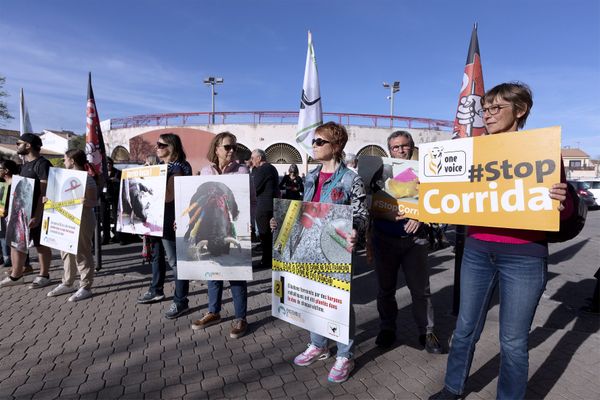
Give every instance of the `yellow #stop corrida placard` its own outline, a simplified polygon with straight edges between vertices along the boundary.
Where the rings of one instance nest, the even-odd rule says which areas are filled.
[[[420,220],[426,222],[550,231],[559,231],[558,201],[549,199],[549,190],[553,184],[560,182],[560,153],[561,131],[560,127],[547,128],[421,144],[419,148],[419,200]]]

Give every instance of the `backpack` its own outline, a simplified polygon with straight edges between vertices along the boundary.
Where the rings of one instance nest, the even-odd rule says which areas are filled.
[[[580,233],[584,226],[587,214],[587,207],[583,201],[579,197],[574,187],[568,182],[567,187],[568,196],[572,199],[574,208],[571,216],[567,219],[560,221],[560,227],[558,232],[547,232],[547,240],[551,243],[564,242],[573,239]]]

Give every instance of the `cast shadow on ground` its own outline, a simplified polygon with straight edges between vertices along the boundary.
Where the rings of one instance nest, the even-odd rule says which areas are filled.
[[[574,321],[574,327],[566,331],[540,366],[529,380],[526,398],[545,398],[565,371],[578,348],[593,334],[600,330],[600,319],[596,316],[579,316],[576,308],[564,303],[554,309],[543,326],[537,326],[530,332],[529,341],[529,350],[536,348],[542,344],[558,330],[564,329]],[[467,385],[467,390],[478,392],[486,386],[497,376],[500,363],[500,355],[498,354],[470,376]],[[552,298],[553,300],[568,301],[578,303],[580,299],[574,300],[572,293],[591,293],[596,280],[588,279],[576,283],[566,282],[556,293]]]
[[[587,243],[591,239],[587,238],[584,240],[578,241],[562,249],[557,252],[549,254],[548,261],[548,265],[555,265],[559,264],[564,261],[574,258],[579,252]]]

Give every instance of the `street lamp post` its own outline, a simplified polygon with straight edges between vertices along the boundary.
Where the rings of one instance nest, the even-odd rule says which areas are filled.
[[[386,98],[391,101],[390,102],[390,120],[391,126],[393,125],[394,105],[394,94],[400,90],[400,83],[399,81],[395,81],[391,84],[386,83],[388,82],[383,82],[383,87],[387,89],[388,87],[390,90],[390,95]]]
[[[215,85],[224,83],[224,79],[219,77],[209,77],[205,79],[204,78],[204,83],[211,86],[211,104],[212,106],[211,119],[213,126],[215,122],[215,95],[219,94],[215,91]]]

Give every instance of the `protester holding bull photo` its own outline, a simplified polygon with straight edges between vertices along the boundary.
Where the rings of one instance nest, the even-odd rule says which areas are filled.
[[[249,174],[248,168],[244,165],[239,163],[235,160],[235,155],[237,148],[237,140],[236,136],[229,132],[221,132],[214,137],[209,147],[207,159],[212,163],[200,171],[201,175]],[[247,308],[247,281],[230,281],[230,286],[235,312],[235,318],[232,324],[230,332],[230,337],[236,339],[245,335],[248,325],[246,320]],[[208,312],[200,319],[193,322],[191,326],[193,330],[203,329],[221,322],[221,318],[220,314],[222,303],[222,298],[224,281],[208,280]],[[251,188],[251,199],[255,199]]]
[[[526,392],[528,373],[528,340],[529,332],[538,303],[546,285],[548,249],[546,232],[542,231],[471,226],[468,230],[462,262],[460,283],[461,283],[459,315],[450,348],[445,379],[445,386],[442,391],[432,396],[431,399],[458,399],[463,395],[476,345],[483,329],[487,312],[495,287],[499,286],[500,298],[500,310],[499,321],[501,357],[497,391],[497,399],[524,399]],[[518,131],[524,126],[533,104],[532,93],[527,85],[518,82],[500,84],[486,93],[482,100],[483,119],[489,134]],[[572,200],[567,197],[567,185],[562,176],[561,183],[554,184],[549,192],[550,198],[560,202],[561,219],[568,218],[572,212]]]
[[[152,281],[149,289],[137,302],[143,304],[156,302],[164,299],[164,283],[166,274],[165,255],[167,262],[172,269],[175,277],[175,290],[172,303],[168,311],[164,314],[166,318],[171,319],[177,318],[189,311],[188,301],[189,281],[178,279],[177,268],[175,232],[174,176],[192,176],[192,169],[186,158],[180,137],[172,133],[165,133],[160,135],[156,145],[156,154],[163,164],[167,164],[167,177],[163,226],[163,237],[148,237],[151,248]]]

